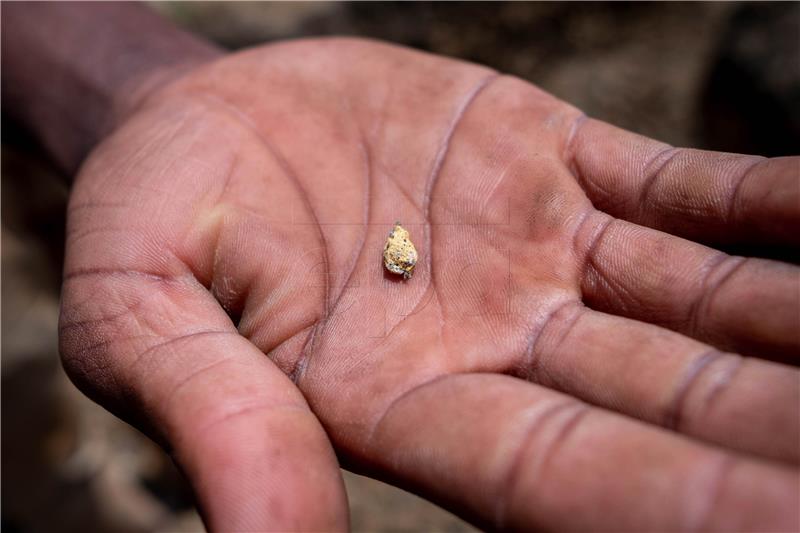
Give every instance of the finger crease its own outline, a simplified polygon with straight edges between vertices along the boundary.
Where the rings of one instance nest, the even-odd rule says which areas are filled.
[[[594,234],[591,238],[585,252],[582,253],[583,259],[581,262],[583,265],[583,271],[581,274],[581,278],[585,277],[590,267],[595,265],[595,256],[600,246],[602,241],[612,225],[617,220],[612,217],[606,217],[600,224],[599,230],[596,229]],[[581,225],[582,226],[587,222],[582,222]]]
[[[584,125],[588,121],[588,116],[582,112],[576,116],[571,125],[564,145],[563,154],[563,160],[566,162],[567,166],[582,184],[583,179],[575,159],[575,151],[574,143]]]
[[[688,315],[690,332],[693,337],[697,337],[701,332],[703,322],[707,316],[713,300],[727,281],[747,262],[747,258],[719,253],[710,262],[707,273],[701,283],[698,295],[690,306]]]
[[[176,383],[172,388],[164,403],[164,404],[168,413],[173,402],[174,402],[178,392],[199,376],[205,374],[214,369],[235,359],[237,359],[235,355],[230,355],[214,361],[191,372]]]
[[[172,275],[167,275],[156,272],[129,268],[85,268],[72,270],[66,274],[63,279],[64,282],[78,278],[94,276],[115,276],[134,277],[157,282],[180,283],[184,283],[188,279],[186,276]]]
[[[157,351],[176,343],[183,341],[188,341],[207,336],[220,335],[234,335],[240,337],[237,331],[225,330],[201,330],[177,336],[151,346],[139,353],[136,357],[130,364],[128,369],[129,371],[142,364],[144,358]]]
[[[282,410],[293,411],[297,411],[303,414],[309,414],[310,412],[307,406],[303,404],[291,402],[273,403],[260,401],[239,406],[217,417],[212,418],[209,422],[199,428],[196,433],[201,434],[208,431],[214,427],[245,415],[260,411],[272,412]]]
[[[535,414],[526,421],[527,428],[523,431],[523,435],[511,457],[504,475],[499,478],[503,481],[498,485],[499,489],[495,506],[495,529],[499,531],[505,530],[508,510],[515,491],[520,479],[520,473],[526,453],[534,441],[541,433],[542,429],[553,416],[567,408],[576,404],[574,400],[555,402],[548,406],[543,408],[537,406]]]
[[[695,524],[688,524],[687,530],[694,531],[707,531],[714,529],[711,523],[713,516],[714,509],[717,507],[725,488],[726,482],[729,479],[732,472],[736,467],[737,463],[732,456],[725,454],[719,459],[714,476],[711,488],[707,493],[707,503],[704,510]]]
[[[373,424],[366,441],[367,447],[371,447],[375,438],[379,431],[380,427],[388,417],[389,414],[401,403],[419,391],[449,379],[463,375],[459,373],[450,373],[448,374],[439,374],[425,380],[411,387],[393,398],[377,418]]]
[[[737,354],[729,354],[730,357],[728,365],[715,376],[707,390],[702,401],[702,410],[706,412],[712,410],[715,403],[725,390],[730,386],[745,363],[745,358]]]
[[[557,339],[547,352],[552,353],[556,352],[569,333],[574,327],[582,313],[583,306],[580,302],[573,300],[567,300],[560,303],[544,318],[540,324],[534,327],[523,358],[523,372],[526,379],[535,383],[542,383],[542,377],[548,375],[544,366],[544,350],[540,349],[541,339],[554,327],[558,329]]]
[[[590,410],[589,406],[581,402],[570,400],[566,402],[556,404],[532,420],[531,425],[509,464],[509,470],[507,474],[496,504],[496,520],[499,531],[504,528],[510,508],[515,499],[524,472],[527,480],[533,480],[540,478],[560,449],[578,425],[580,421]],[[524,460],[533,443],[546,431],[548,426],[554,424],[560,413],[569,413],[561,419],[560,425],[554,435],[543,447],[536,456],[531,464],[525,464]]]
[[[728,208],[725,217],[725,222],[728,224],[735,222],[737,216],[739,199],[743,185],[746,180],[752,173],[752,172],[764,162],[769,160],[764,158],[758,158],[753,164],[749,166],[742,172],[734,185],[728,201]]]
[[[647,174],[642,182],[637,205],[641,211],[645,211],[650,200],[650,196],[655,185],[665,169],[675,157],[684,150],[670,146],[658,152],[654,157],[653,156],[643,168]]]
[[[691,361],[685,368],[675,388],[664,417],[663,425],[668,428],[679,431],[682,425],[685,412],[686,401],[691,391],[698,381],[705,369],[709,368],[713,362],[717,360],[725,354],[717,349],[712,349],[702,354]]]

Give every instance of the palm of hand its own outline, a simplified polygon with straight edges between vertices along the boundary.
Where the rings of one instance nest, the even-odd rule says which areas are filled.
[[[296,492],[297,509],[283,509],[288,525],[300,520],[304,500],[341,500],[328,445],[287,376],[293,380],[346,460],[430,491],[439,498],[463,479],[457,476],[437,486],[437,469],[435,443],[448,439],[444,421],[461,415],[470,429],[449,437],[470,440],[447,464],[457,468],[488,456],[486,473],[474,475],[495,496],[487,508],[468,490],[457,503],[482,520],[523,525],[552,523],[550,516],[529,515],[522,501],[535,490],[513,474],[536,443],[499,416],[518,412],[517,423],[536,419],[543,441],[562,439],[587,408],[556,393],[497,374],[519,375],[656,423],[673,420],[686,399],[664,400],[684,374],[651,391],[656,376],[692,358],[708,359],[704,346],[674,333],[666,345],[686,355],[669,363],[632,363],[643,382],[623,387],[620,362],[548,364],[568,344],[572,351],[603,343],[610,350],[632,340],[643,345],[666,331],[604,315],[585,317],[580,298],[592,283],[593,253],[611,218],[596,211],[570,168],[573,137],[582,120],[580,112],[523,82],[477,67],[374,44],[341,41],[300,43],[253,50],[204,67],[151,96],[95,154],[82,171],[71,202],[65,293],[64,352],[70,373],[104,403],[128,417],[150,412],[146,427],[173,447],[196,485],[229,484],[226,474],[202,465],[231,462],[224,440],[247,442],[252,455],[279,455],[283,440],[299,448],[280,463],[291,481],[275,493]],[[407,226],[421,256],[413,278],[405,282],[383,271],[382,245],[395,219]],[[602,426],[656,441],[655,432],[609,416]],[[718,442],[738,427],[703,432],[690,424],[684,431]],[[481,441],[499,432],[517,453]],[[319,511],[321,524],[336,523],[341,510]],[[231,523],[209,503],[211,523]],[[311,481],[296,473],[305,468],[321,471]],[[202,439],[196,450],[185,443]],[[760,446],[745,439],[744,449]]]

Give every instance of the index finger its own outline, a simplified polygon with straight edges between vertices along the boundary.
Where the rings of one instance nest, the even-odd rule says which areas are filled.
[[[679,148],[591,119],[584,119],[576,124],[567,152],[567,159],[594,206],[614,216],[688,238],[721,243],[742,244],[800,244],[800,232],[795,231],[800,223],[800,157],[767,158],[745,155]]]

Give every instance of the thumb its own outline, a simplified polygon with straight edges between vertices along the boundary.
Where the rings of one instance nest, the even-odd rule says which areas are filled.
[[[211,295],[191,276],[172,276],[129,270],[67,272],[63,287],[60,333],[62,358],[68,374],[83,391],[112,411],[133,422],[167,446],[192,485],[206,525],[211,530],[241,531],[344,530],[348,525],[346,498],[336,458],[322,427],[293,383],[258,349],[242,337]]]

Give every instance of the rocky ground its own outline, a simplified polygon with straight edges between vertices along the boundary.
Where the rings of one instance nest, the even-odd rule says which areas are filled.
[[[675,144],[774,155],[800,153],[800,74],[798,70],[799,4],[768,5],[708,3],[601,4],[554,3],[160,3],[152,6],[178,23],[232,49],[278,39],[334,34],[369,36],[479,62],[528,79],[599,118]],[[116,532],[198,531],[202,529],[185,484],[162,452],[136,431],[84,398],[66,379],[58,362],[56,332],[66,181],[51,168],[25,133],[3,120],[2,163],[2,531],[7,532],[71,531]],[[377,482],[346,473],[353,525],[355,531],[467,531],[470,526],[424,501]]]

